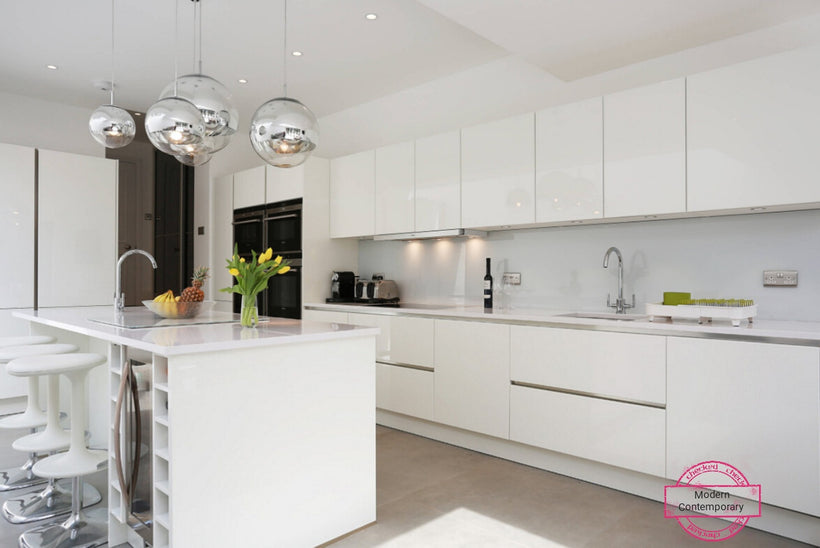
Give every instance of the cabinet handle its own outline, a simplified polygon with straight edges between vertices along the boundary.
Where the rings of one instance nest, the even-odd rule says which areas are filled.
[[[124,498],[127,504],[130,499],[128,491],[128,486],[125,481],[125,477],[124,468],[121,451],[121,427],[123,419],[122,414],[123,405],[125,397],[125,390],[128,380],[130,368],[127,362],[122,364],[121,373],[121,379],[118,393],[114,418],[116,425],[114,431],[114,443],[116,470],[121,490]]]

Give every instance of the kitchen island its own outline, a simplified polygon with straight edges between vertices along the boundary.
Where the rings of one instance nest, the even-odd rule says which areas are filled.
[[[153,431],[153,546],[311,546],[322,544],[375,521],[375,337],[379,329],[285,319],[266,319],[255,329],[241,328],[235,315],[211,312],[189,321],[146,318],[143,307],[126,308],[121,318],[109,307],[80,307],[16,312],[15,316],[31,322],[31,333],[46,333],[109,357],[106,371],[91,380],[90,425],[93,441],[102,439],[109,446],[109,544],[143,547],[143,539],[127,524],[129,508],[118,482],[113,448],[116,399],[124,364],[134,356],[149,357],[152,369]],[[129,323],[138,327],[128,328],[109,324]]]

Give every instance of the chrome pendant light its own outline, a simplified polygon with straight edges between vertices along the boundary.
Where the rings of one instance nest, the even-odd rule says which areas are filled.
[[[133,118],[130,113],[114,104],[114,59],[115,19],[114,0],[112,0],[111,13],[111,72],[110,95],[110,104],[98,107],[92,114],[89,120],[89,129],[92,136],[95,140],[107,148],[121,148],[132,142],[136,132],[136,126]]]
[[[145,120],[145,127],[148,138],[155,147],[166,154],[174,155],[180,161],[191,158],[191,147],[195,147],[198,154],[206,153],[209,160],[211,151],[207,149],[207,140],[204,121],[198,107],[187,99],[179,96],[178,91],[178,62],[176,56],[178,48],[178,7],[175,1],[175,70],[172,96],[161,98],[147,110]],[[199,147],[205,141],[205,147]],[[208,159],[197,164],[202,165]]]
[[[285,168],[295,167],[306,161],[319,142],[319,130],[316,117],[306,106],[297,100],[287,97],[287,0],[283,0],[284,5],[283,86],[283,96],[268,101],[257,109],[251,121],[249,135],[252,146],[258,155],[267,163],[276,167]]]

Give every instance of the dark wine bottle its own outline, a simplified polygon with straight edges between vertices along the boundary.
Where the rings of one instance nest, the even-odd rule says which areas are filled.
[[[491,275],[491,259],[486,257],[486,274],[484,278],[484,307],[485,311],[491,311],[493,308],[493,279]]]

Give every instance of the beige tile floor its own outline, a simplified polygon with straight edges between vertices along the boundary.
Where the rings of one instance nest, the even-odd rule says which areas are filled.
[[[688,537],[674,520],[665,519],[660,503],[391,429],[377,427],[377,523],[333,544],[333,548],[352,547],[548,547],[650,547],[705,546],[704,542]],[[772,548],[807,545],[747,528],[733,538],[718,545],[728,547],[761,547]]]
[[[707,546],[685,534],[673,520],[664,519],[661,504],[638,497],[387,428],[377,427],[377,523],[333,544],[333,548],[396,547],[452,548],[457,547],[607,547],[648,547]],[[747,528],[733,538],[718,545],[722,547],[775,548],[806,545]],[[20,454],[10,448],[11,441],[23,432],[0,430],[0,469],[20,463]],[[0,517],[0,548],[17,547],[17,536],[27,527],[11,525]],[[105,490],[105,471],[91,477],[91,484]],[[18,494],[0,495],[0,502]]]

